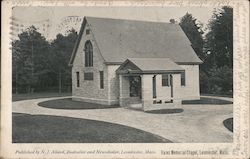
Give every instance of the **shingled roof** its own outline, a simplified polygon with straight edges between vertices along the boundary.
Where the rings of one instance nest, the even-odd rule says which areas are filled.
[[[181,28],[178,24],[152,22],[128,20],[101,18],[85,17],[83,22],[82,27],[71,58],[70,63],[72,66],[74,59],[86,22],[90,25],[91,30],[93,33],[97,44],[102,55],[104,59],[106,64],[113,64],[115,63],[120,64],[129,58],[169,58],[173,61],[178,64],[198,64],[202,63],[192,48],[189,40]]]
[[[122,64],[116,71],[118,74],[125,74],[129,72],[130,73],[159,73],[178,72],[183,72],[184,70],[182,67],[172,61],[168,58],[129,58],[123,63]],[[131,66],[128,66],[129,65]]]

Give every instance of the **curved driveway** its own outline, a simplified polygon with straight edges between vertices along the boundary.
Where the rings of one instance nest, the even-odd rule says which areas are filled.
[[[233,108],[232,104],[218,105],[207,105],[203,104],[183,105],[184,111],[180,113],[166,114],[158,114],[146,113],[142,111],[138,111],[130,109],[120,108],[96,109],[67,110],[45,108],[37,105],[37,104],[44,101],[55,99],[66,98],[64,97],[59,97],[55,98],[46,98],[27,100],[13,102],[13,113],[22,113],[34,115],[49,115],[69,117],[96,120],[119,124],[128,126],[143,130],[163,137],[173,142],[192,143],[206,143],[215,142],[219,143],[228,142],[233,142],[233,133],[226,129],[223,124],[223,120],[233,116]],[[233,100],[228,98],[223,98],[227,100]]]

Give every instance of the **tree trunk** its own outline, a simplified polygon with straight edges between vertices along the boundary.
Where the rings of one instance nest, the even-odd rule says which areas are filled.
[[[15,88],[15,94],[18,94],[18,77],[17,68],[17,64],[15,68],[16,68],[16,74],[15,77],[16,75]]]
[[[59,82],[58,80],[59,86],[59,93],[63,92],[62,91],[62,79],[61,70],[59,70],[59,79],[58,77]]]
[[[31,94],[33,94],[34,90],[33,86],[34,88],[34,80],[33,82],[34,78],[34,68],[33,55],[33,42],[32,40],[31,51],[31,75],[32,79],[31,77],[32,82],[30,92],[31,90]]]

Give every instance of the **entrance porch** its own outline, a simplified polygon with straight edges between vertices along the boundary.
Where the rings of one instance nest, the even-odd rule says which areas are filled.
[[[142,63],[141,59],[127,59],[116,71],[119,76],[119,102],[120,106],[124,107],[128,107],[136,109],[140,109],[145,111],[159,109],[168,109],[179,108],[181,107],[180,84],[180,75],[184,70],[179,66],[173,62],[168,59],[144,59],[144,63]],[[150,64],[154,63],[151,68],[144,66]],[[147,69],[150,68],[150,70]]]

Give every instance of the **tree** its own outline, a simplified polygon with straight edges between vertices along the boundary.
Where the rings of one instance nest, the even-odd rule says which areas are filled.
[[[57,81],[58,87],[58,92],[61,93],[62,91],[62,86],[66,84],[72,85],[71,84],[71,69],[68,65],[69,60],[74,47],[75,42],[77,37],[77,32],[73,29],[71,30],[70,30],[68,35],[66,36],[61,35],[63,34],[59,34],[57,35],[55,40],[51,43],[51,53],[50,64],[51,68],[53,71],[57,76],[58,82]]]
[[[226,65],[230,68],[232,68],[233,64],[232,65],[233,55],[233,9],[230,7],[225,6],[220,9],[214,11],[213,16],[209,24],[208,25],[208,29],[210,30],[206,36],[206,41],[205,50],[209,51],[210,55],[207,55],[206,65],[211,68],[214,66],[221,67]]]
[[[201,60],[204,60],[203,48],[204,42],[202,35],[203,35],[202,26],[202,24],[199,24],[196,19],[192,16],[192,14],[187,13],[181,18],[180,25],[181,27],[187,36],[191,43],[191,45],[194,50]]]
[[[22,92],[26,92],[33,93],[36,88],[40,87],[42,77],[49,71],[48,68],[48,62],[47,58],[49,50],[49,44],[43,36],[38,32],[34,26],[29,27],[26,31],[18,35],[19,39],[19,40],[14,41],[12,44],[13,69],[14,71],[13,81],[15,81],[16,91],[17,94],[18,92],[18,88],[16,87],[20,87],[20,91]]]
[[[205,52],[207,52],[205,61],[203,65],[206,69],[209,82],[209,86],[208,87],[210,92],[223,93],[228,93],[232,94],[233,86],[233,29],[233,8],[225,6],[220,9],[215,10],[212,17],[208,25],[209,32],[207,34],[205,38],[205,44],[204,48]]]
[[[18,41],[16,40],[12,42],[12,83],[13,87],[11,87],[15,90],[13,90],[17,95],[18,91],[18,81],[19,83],[18,76],[18,66],[20,66],[19,61],[20,61],[19,57],[20,59],[20,52],[18,50]]]
[[[75,30],[70,30],[67,36],[63,36],[62,34],[58,34],[55,40],[51,44],[38,32],[34,26],[32,26],[20,34],[18,40],[12,42],[12,54],[13,74],[12,79],[13,83],[13,92],[18,93],[29,93],[45,91],[54,91],[54,87],[58,87],[58,91],[61,92],[63,86],[68,85],[68,88],[71,88],[71,69],[68,65],[77,35]]]

